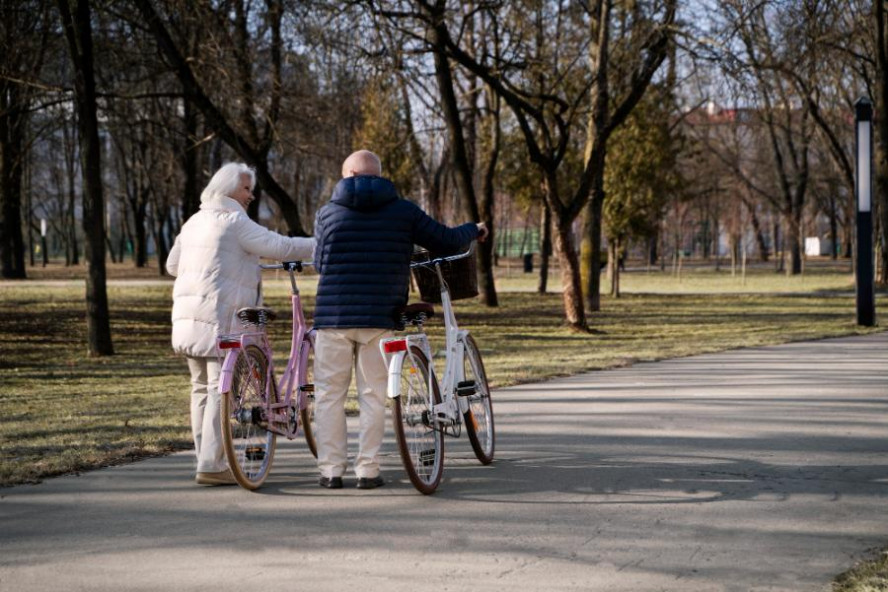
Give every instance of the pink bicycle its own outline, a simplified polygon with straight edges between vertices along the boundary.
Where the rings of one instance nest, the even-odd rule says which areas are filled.
[[[317,456],[313,428],[314,404],[314,386],[312,380],[314,330],[307,330],[295,275],[309,262],[285,262],[280,264],[261,265],[261,269],[285,269],[289,274],[291,282],[292,338],[289,359],[279,383],[275,379],[272,348],[266,332],[267,323],[277,317],[271,309],[263,307],[242,308],[236,313],[247,330],[242,334],[220,336],[217,343],[220,352],[225,352],[220,379],[222,436],[228,464],[237,482],[246,489],[254,490],[261,486],[271,470],[278,434],[294,440],[301,428],[312,454]]]

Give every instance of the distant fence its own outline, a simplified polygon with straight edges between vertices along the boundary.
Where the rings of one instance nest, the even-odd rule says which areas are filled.
[[[539,253],[539,248],[540,236],[538,227],[498,228],[495,239],[495,251],[498,256],[503,257],[519,257],[529,253]]]

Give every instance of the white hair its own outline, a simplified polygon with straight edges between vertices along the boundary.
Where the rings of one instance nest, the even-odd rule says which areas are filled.
[[[237,189],[241,182],[240,176],[245,175],[250,177],[251,190],[255,187],[256,179],[255,169],[243,163],[226,163],[215,173],[201,194],[201,203],[205,203],[218,198],[220,196],[230,197]]]

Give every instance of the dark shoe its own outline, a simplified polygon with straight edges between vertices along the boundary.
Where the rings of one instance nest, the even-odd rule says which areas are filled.
[[[342,478],[338,476],[330,477],[330,478],[321,476],[319,480],[319,486],[329,489],[339,489],[343,488],[343,483]]]
[[[370,478],[357,478],[357,489],[374,489],[383,486],[385,483],[384,479],[380,476]]]

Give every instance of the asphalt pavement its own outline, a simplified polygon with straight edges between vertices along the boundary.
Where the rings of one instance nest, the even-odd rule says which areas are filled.
[[[0,592],[61,591],[208,591],[278,589],[294,591],[628,591],[826,591],[833,577],[888,540],[888,332],[873,335],[741,350],[652,363],[494,391],[497,444],[496,461],[486,468],[475,461],[466,438],[447,440],[444,480],[434,496],[419,495],[406,479],[389,430],[383,460],[386,487],[369,491],[355,489],[353,475],[347,475],[345,490],[319,489],[312,457],[301,440],[281,444],[271,477],[260,491],[194,485],[192,454],[186,453],[0,490]],[[350,422],[352,453],[356,423]]]

